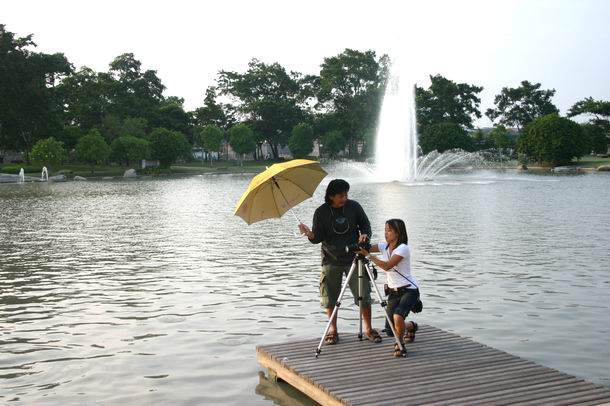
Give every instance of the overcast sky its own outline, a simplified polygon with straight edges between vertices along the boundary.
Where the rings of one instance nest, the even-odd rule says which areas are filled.
[[[76,67],[87,66],[99,71],[106,71],[111,60],[121,53],[132,52],[143,64],[143,69],[155,69],[167,88],[165,94],[184,97],[187,110],[202,106],[205,88],[213,84],[220,69],[244,71],[249,60],[254,57],[266,62],[278,62],[288,69],[313,74],[317,74],[324,57],[336,55],[346,48],[362,50],[373,49],[379,53],[402,54],[415,73],[418,85],[429,86],[428,75],[439,73],[452,80],[483,86],[481,111],[493,106],[493,97],[505,86],[516,87],[522,79],[542,83],[543,88],[556,88],[555,103],[563,114],[576,101],[588,96],[610,100],[610,1],[601,0],[457,1],[334,1],[330,0],[287,1],[226,0],[220,1],[67,1],[14,1],[0,0],[0,23],[6,24],[8,30],[22,36],[33,33],[40,52],[63,52]],[[476,125],[486,126],[491,123],[484,116]]]

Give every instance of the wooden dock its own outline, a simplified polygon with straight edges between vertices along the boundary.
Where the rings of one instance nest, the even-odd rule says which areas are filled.
[[[257,347],[257,361],[274,376],[285,381],[322,405],[413,405],[506,404],[593,405],[610,404],[610,388],[589,382],[428,325],[420,325],[415,342],[406,344],[408,352],[407,358],[392,357],[394,340],[386,337],[381,345],[359,340],[355,334],[340,333],[340,342],[336,345],[323,345],[320,357],[316,359],[315,352],[319,338]]]

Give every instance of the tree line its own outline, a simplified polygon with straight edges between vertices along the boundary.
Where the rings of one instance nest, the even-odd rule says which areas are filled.
[[[229,143],[238,155],[253,153],[256,159],[263,159],[263,145],[268,144],[274,159],[280,159],[280,147],[287,146],[295,157],[304,157],[312,152],[314,140],[318,140],[325,155],[332,157],[345,153],[349,158],[363,159],[373,154],[377,120],[390,70],[390,57],[371,51],[345,50],[337,55],[324,58],[316,76],[287,70],[279,63],[266,63],[253,58],[244,72],[220,70],[213,86],[206,90],[201,107],[187,112],[182,98],[164,95],[165,87],[155,70],[143,70],[140,61],[130,52],[112,59],[106,72],[97,72],[87,67],[76,69],[63,53],[48,54],[37,52],[32,34],[21,38],[0,25],[0,150],[24,151],[29,159],[45,163],[60,162],[68,159],[95,164],[109,161],[129,165],[141,159],[158,159],[165,167],[179,159],[192,159],[192,147],[202,148],[210,154],[219,152],[224,142]],[[607,135],[610,129],[610,102],[589,98],[576,102],[565,117],[560,117],[552,99],[555,89],[542,89],[541,84],[524,81],[517,88],[503,88],[485,114],[496,125],[490,133],[475,130],[474,121],[482,116],[479,95],[484,87],[463,83],[458,83],[440,75],[431,75],[428,88],[416,87],[417,120],[422,152],[453,149],[513,148],[532,159],[548,162],[560,162],[594,151],[605,152]],[[575,124],[569,117],[588,115],[591,120],[585,125]],[[556,140],[560,135],[566,139],[547,151],[548,139]],[[517,141],[507,128],[516,128],[520,135]]]

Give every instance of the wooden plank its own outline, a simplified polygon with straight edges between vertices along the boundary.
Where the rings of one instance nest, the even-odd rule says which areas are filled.
[[[547,384],[540,385],[536,388],[529,387],[527,391],[503,390],[495,392],[481,394],[461,397],[457,397],[450,401],[425,403],[430,406],[466,404],[487,403],[505,403],[508,399],[512,403],[523,401],[537,401],[546,398],[548,394],[558,390],[563,389],[573,392],[590,389],[593,385],[581,382],[584,386],[578,384],[566,386],[561,383],[551,382]]]
[[[414,382],[427,381],[433,379],[437,381],[448,378],[452,376],[462,376],[467,374],[493,372],[498,368],[498,364],[465,362],[458,368],[452,367],[442,367],[426,369],[409,368],[409,380],[404,384],[410,384]],[[348,382],[363,375],[369,382],[373,382],[380,377],[389,376],[393,378],[399,373],[404,371],[402,366],[388,369],[384,368],[373,372],[359,371],[343,374],[336,374],[324,376],[316,376],[316,380],[321,382],[328,380],[329,387],[333,387],[339,385],[343,385],[344,380]],[[536,366],[517,360],[510,360],[511,363],[501,364],[505,370],[535,368]]]
[[[423,364],[431,367],[440,363],[444,364],[461,362],[465,360],[481,360],[489,358],[494,359],[510,359],[510,357],[503,354],[499,354],[489,350],[485,351],[475,348],[447,354],[442,353],[435,356],[423,356],[416,360],[409,358],[396,358],[388,359],[386,355],[374,356],[378,363],[380,359],[386,364],[380,364],[387,367],[398,366],[406,368]],[[324,370],[325,366],[329,366],[334,364],[295,364],[295,368],[304,373],[312,373],[318,370]],[[362,365],[362,362],[356,362],[342,365],[346,367],[353,365]],[[362,361],[369,361],[369,358],[362,358]]]
[[[451,390],[436,392],[428,392],[414,395],[410,393],[406,395],[403,395],[402,404],[404,404],[404,398],[408,398],[410,403],[415,404],[428,404],[432,402],[443,404],[447,404],[447,402],[464,395],[479,393],[491,393],[501,390],[508,390],[517,393],[521,390],[527,390],[527,388],[542,385],[569,384],[574,382],[574,378],[569,378],[562,381],[550,380],[537,381],[529,384],[526,380],[515,380],[508,383],[502,383],[499,385],[485,385],[477,386],[455,390]],[[390,398],[380,396],[376,400],[377,404],[392,405],[400,405],[401,403],[395,395]],[[349,399],[357,405],[367,403],[360,399]],[[458,403],[461,404],[478,404],[476,403]],[[375,399],[369,398],[368,401],[372,401]],[[484,400],[480,403],[486,403]]]
[[[593,401],[608,400],[608,396],[607,389],[597,388],[588,389],[581,391],[575,391],[573,387],[571,391],[564,390],[547,393],[545,397],[540,399],[544,399],[544,402],[556,406],[579,404],[589,401]],[[519,405],[533,405],[533,399],[528,399],[527,401],[515,403]]]
[[[375,397],[375,392],[384,392],[391,395],[400,393],[405,394],[409,394],[410,399],[422,398],[440,393],[447,394],[451,394],[450,398],[456,393],[472,390],[473,387],[482,392],[486,388],[493,388],[504,385],[512,385],[548,381],[564,379],[556,373],[552,373],[534,368],[525,372],[521,371],[503,374],[502,372],[486,377],[482,375],[463,379],[459,378],[444,382],[434,382],[429,385],[419,385],[396,387],[388,391],[388,382],[378,383],[361,388],[356,389],[348,388],[336,391],[337,394],[349,399],[357,399],[361,400],[370,397]],[[367,395],[362,396],[362,392],[367,392]]]
[[[610,389],[592,384],[550,368],[544,367],[524,359],[431,326],[420,325],[416,342],[407,344],[408,358],[392,358],[393,339],[384,337],[384,343],[377,344],[359,340],[355,334],[342,334],[340,343],[333,346],[323,346],[321,355],[317,360],[314,356],[319,339],[301,340],[295,343],[279,343],[257,347],[257,358],[262,365],[276,372],[279,377],[321,404],[377,404],[434,404],[438,405],[491,403],[496,404],[519,403],[530,404],[551,403],[556,404],[589,403],[601,403],[610,401]],[[395,382],[405,382],[397,386]]]
[[[337,406],[346,405],[347,403],[343,402],[335,396],[333,396],[317,387],[298,375],[284,368],[279,364],[271,359],[259,353],[257,360],[261,366],[274,370],[279,377],[303,393],[322,405]]]

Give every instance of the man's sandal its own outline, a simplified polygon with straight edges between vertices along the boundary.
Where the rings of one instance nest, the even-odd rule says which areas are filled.
[[[406,330],[404,336],[405,341],[410,342],[414,342],[415,340],[415,335],[418,330],[418,325],[416,322],[412,321],[410,322],[414,325],[413,326],[412,330]]]
[[[325,338],[324,342],[328,345],[332,345],[336,344],[339,340],[339,338],[338,333],[328,333]]]
[[[367,332],[364,334],[367,339],[372,342],[376,343],[380,343],[382,342],[382,338],[377,331],[378,330],[372,329],[368,332]]]
[[[401,352],[400,348],[396,342],[394,345],[393,357],[402,357],[403,355],[402,350]],[[402,343],[405,353],[406,355],[406,349],[404,345],[404,343]]]

